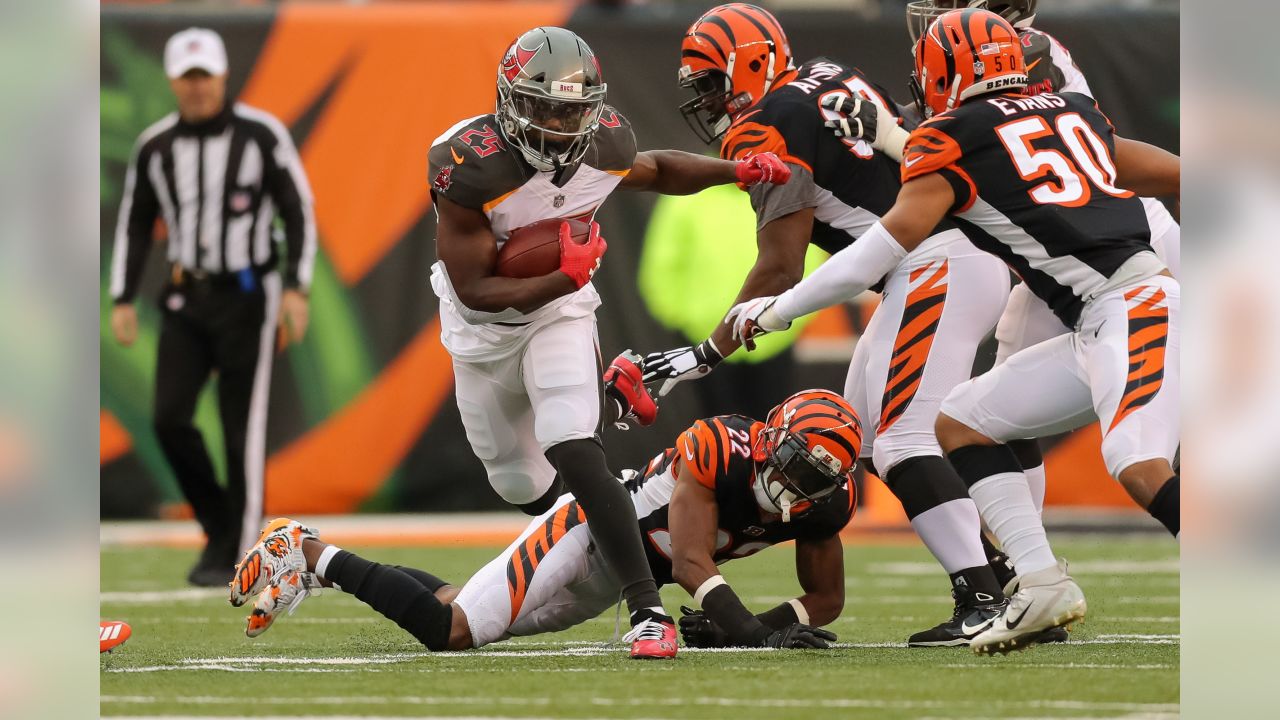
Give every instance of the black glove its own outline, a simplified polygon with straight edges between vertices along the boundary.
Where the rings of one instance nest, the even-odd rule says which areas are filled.
[[[854,140],[862,139],[873,144],[876,140],[879,108],[876,104],[859,96],[831,95],[822,99],[822,106],[841,114],[838,118],[828,120],[823,124],[839,137]]]
[[[723,358],[709,339],[696,346],[688,346],[646,355],[642,362],[643,374],[643,382],[648,385],[660,380],[664,381],[658,392],[659,397],[665,396],[675,385],[682,381],[701,377],[709,373]]]
[[[720,648],[729,646],[728,635],[705,615],[704,611],[697,611],[685,606],[681,606],[681,616],[678,623],[685,646],[700,648]]]
[[[765,639],[764,646],[785,649],[799,648],[804,649],[826,649],[830,647],[829,643],[837,641],[837,635],[827,630],[798,623],[795,623],[772,633]]]

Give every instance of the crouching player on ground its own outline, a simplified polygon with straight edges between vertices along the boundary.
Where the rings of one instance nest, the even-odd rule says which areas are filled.
[[[688,611],[680,623],[689,645],[801,648],[826,648],[836,635],[818,628],[838,618],[844,603],[844,567],[839,533],[853,515],[855,492],[850,476],[861,444],[861,427],[853,410],[841,396],[821,389],[796,393],[770,412],[765,423],[732,414],[699,420],[640,472],[626,472],[625,485],[634,504],[652,572],[659,585],[676,581],[692,595],[703,611]],[[566,494],[527,527],[514,543],[459,588],[425,571],[376,563],[321,541],[317,531],[285,518],[272,521],[238,568],[257,566],[256,581],[242,588],[238,570],[230,601],[238,606],[258,595],[245,632],[252,638],[266,631],[283,610],[293,610],[314,588],[333,585],[355,596],[402,627],[433,651],[474,649],[503,639],[563,630],[595,617],[619,600],[620,584],[592,541],[591,524],[572,494]],[[795,539],[797,576],[804,595],[758,615],[750,612],[719,573],[717,565]]]

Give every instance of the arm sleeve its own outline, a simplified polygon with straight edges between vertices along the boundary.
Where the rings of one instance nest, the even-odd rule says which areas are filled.
[[[148,165],[153,154],[140,139],[134,151],[128,167],[117,224],[111,270],[110,293],[115,303],[129,303],[135,300],[144,266],[152,244],[152,234],[159,207],[157,197],[148,172]]]
[[[273,118],[268,124],[274,138],[274,146],[270,152],[265,152],[268,189],[279,210],[279,214],[284,224],[286,253],[285,287],[307,290],[311,284],[317,241],[312,192],[296,148],[286,128]]]
[[[855,242],[836,253],[800,283],[778,296],[772,311],[784,320],[790,322],[800,317],[851,298],[870,288],[891,271],[906,257],[907,252],[878,221]]]

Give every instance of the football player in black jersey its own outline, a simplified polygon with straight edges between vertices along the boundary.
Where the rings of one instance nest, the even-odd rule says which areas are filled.
[[[969,378],[977,347],[999,319],[1009,291],[1009,274],[998,260],[976,249],[950,221],[940,223],[930,240],[886,274],[877,285],[883,297],[852,357],[843,395],[868,424],[861,455],[899,499],[912,526],[950,577],[955,604],[951,618],[911,635],[907,643],[919,647],[964,645],[994,618],[1005,600],[981,543],[979,513],[937,443],[932,429],[940,403],[953,386]],[[888,94],[858,70],[824,57],[795,66],[784,31],[770,12],[736,2],[710,10],[693,24],[683,40],[680,83],[697,95],[681,108],[697,134],[708,141],[722,136],[721,157],[740,161],[762,152],[773,152],[791,167],[791,179],[782,193],[754,188],[749,192],[757,220],[757,256],[737,301],[781,293],[801,279],[807,247],[812,243],[833,254],[857,242],[892,205],[900,185],[898,164],[863,141],[840,141],[823,126],[832,113],[819,105],[824,98],[854,96],[873,99],[886,108],[896,108]],[[695,346],[649,354],[644,360],[645,382],[662,382],[662,395],[679,381],[702,376],[740,345],[723,324],[707,340]]]
[[[943,404],[937,423],[938,440],[968,486],[984,518],[1018,570],[1018,589],[992,626],[970,642],[976,653],[1004,652],[1038,642],[1045,631],[1083,619],[1087,606],[1082,592],[1054,557],[1010,440],[1063,432],[1097,420],[1102,431],[1102,453],[1109,471],[1139,504],[1177,536],[1179,531],[1180,479],[1171,466],[1179,431],[1180,286],[1150,246],[1150,230],[1139,196],[1179,195],[1180,169],[1148,146],[1119,138],[1091,98],[1076,93],[1025,95],[1027,78],[1021,44],[1012,25],[991,11],[965,8],[941,15],[916,45],[914,87],[926,121],[910,135],[902,165],[903,187],[893,208],[859,243],[839,254],[803,282],[782,295],[734,308],[734,332],[740,337],[786,327],[792,319],[862,291],[925,239],[937,221],[949,215],[964,225],[983,249],[1003,259],[1072,331],[1020,351],[989,372],[957,387]]]
[[[678,582],[702,609],[687,611],[680,624],[687,645],[703,647],[827,648],[837,637],[819,627],[835,620],[843,610],[845,582],[840,532],[853,515],[856,501],[851,475],[861,441],[861,427],[853,409],[838,395],[821,389],[795,394],[770,412],[765,422],[734,415],[700,419],[640,472],[628,472],[619,487],[629,492],[653,576],[662,584]],[[316,531],[286,518],[273,521],[264,537],[262,560],[282,581],[264,590],[250,616],[246,633],[253,637],[265,632],[286,608],[295,607],[317,587],[338,585],[401,626],[431,650],[465,650],[505,639],[562,630],[588,620],[617,602],[621,585],[608,560],[593,548],[599,522],[589,519],[574,496],[566,494],[531,524],[508,548],[459,588],[421,570],[377,564],[321,541]],[[804,595],[757,614],[750,612],[720,573],[719,565],[786,541],[795,541],[796,574]],[[412,586],[395,590],[380,578],[399,574],[412,579]]]

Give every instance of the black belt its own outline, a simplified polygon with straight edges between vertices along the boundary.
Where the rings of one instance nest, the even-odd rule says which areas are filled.
[[[175,263],[171,267],[171,284],[176,287],[187,285],[215,288],[236,288],[246,292],[252,292],[261,287],[261,279],[271,272],[269,268],[250,267],[239,271],[221,272],[213,272],[197,269],[190,269]]]

